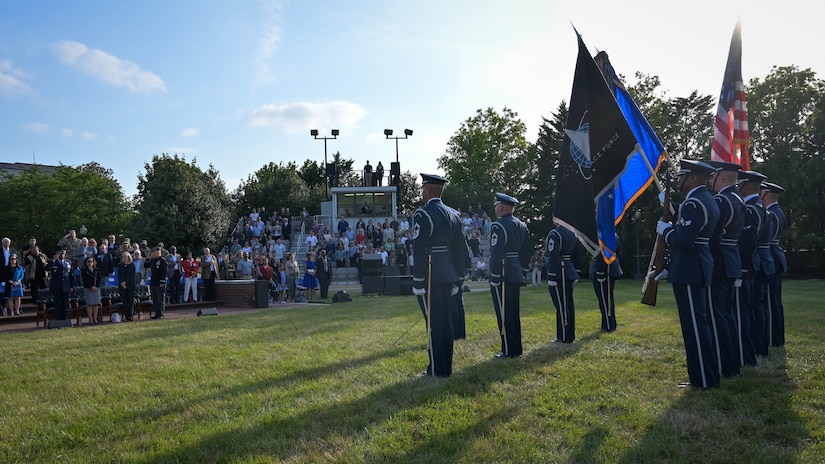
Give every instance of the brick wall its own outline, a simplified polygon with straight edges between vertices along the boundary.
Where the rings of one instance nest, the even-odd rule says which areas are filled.
[[[255,280],[219,280],[215,282],[216,300],[223,301],[226,306],[250,307],[254,307],[255,303]]]

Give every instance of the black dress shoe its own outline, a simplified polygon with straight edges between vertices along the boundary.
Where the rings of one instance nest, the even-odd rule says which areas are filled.
[[[503,352],[499,352],[494,355],[495,358],[502,358],[506,357],[504,353]]]
[[[165,317],[162,315],[154,315],[156,316],[152,316],[151,319],[162,319]]]

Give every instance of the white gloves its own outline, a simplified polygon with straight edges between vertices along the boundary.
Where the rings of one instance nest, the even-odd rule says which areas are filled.
[[[453,296],[457,295],[459,291],[459,287],[457,286],[453,286],[451,290],[451,296]]]
[[[419,289],[414,287],[412,290],[414,295],[418,296],[422,296],[426,294],[426,290],[425,288],[421,288]]]
[[[659,220],[657,224],[656,230],[658,235],[663,235],[666,230],[672,227],[672,223]]]
[[[551,287],[555,287],[559,284],[555,281],[549,280],[548,282],[548,286]]]
[[[665,279],[669,276],[669,271],[666,269],[665,269],[655,277],[656,282],[657,281]]]
[[[660,204],[660,206],[664,206],[665,195],[665,191],[661,191],[658,195],[658,200]]]
[[[734,286],[737,288],[741,287],[743,282],[744,281],[740,278],[741,279],[736,279],[734,282]]]

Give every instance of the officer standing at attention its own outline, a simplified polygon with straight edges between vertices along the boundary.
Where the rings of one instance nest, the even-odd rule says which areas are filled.
[[[54,300],[55,320],[67,320],[67,315],[69,295],[72,290],[71,283],[71,278],[73,270],[72,262],[66,258],[66,249],[61,249],[56,252],[53,260],[49,261],[48,268],[50,275],[50,291],[53,296]]]
[[[719,210],[706,185],[708,178],[717,170],[706,163],[682,159],[678,176],[679,190],[686,194],[685,201],[680,205],[675,224],[659,220],[656,231],[662,235],[671,251],[671,258],[669,270],[669,281],[672,285],[677,305],[686,353],[689,382],[679,385],[703,388],[712,388],[720,386],[720,377],[713,346],[708,296],[713,273],[713,259],[709,243],[719,218]]]
[[[711,176],[710,187],[720,213],[716,229],[711,238],[711,249],[714,260],[713,278],[710,290],[710,301],[718,366],[723,377],[730,377],[738,375],[743,364],[740,347],[739,327],[735,291],[737,285],[741,286],[742,268],[738,245],[739,238],[744,224],[744,202],[736,185],[740,164],[717,161],[711,161],[707,163],[718,170]]]
[[[761,226],[757,238],[757,254],[759,258],[759,268],[756,274],[752,297],[754,312],[753,336],[756,356],[768,356],[770,321],[770,282],[774,277],[776,269],[771,250],[774,233],[773,217],[767,213],[765,206],[760,197],[761,189],[761,183],[754,183],[745,184],[753,190],[748,190],[747,204],[756,206],[761,218]]]
[[[558,225],[549,232],[546,241],[547,271],[548,289],[556,310],[557,330],[556,337],[552,342],[572,343],[575,339],[575,308],[573,298],[573,289],[575,281],[578,280],[578,274],[572,261],[572,254],[577,250],[578,240],[574,233],[562,225]]]
[[[522,355],[522,346],[520,316],[520,289],[524,284],[524,275],[528,270],[530,257],[533,253],[527,226],[512,215],[514,206],[519,204],[517,199],[502,193],[496,193],[495,212],[498,220],[492,224],[490,236],[490,260],[489,264],[491,292],[501,338],[501,351],[494,356],[515,358]]]
[[[615,282],[623,273],[617,254],[614,254],[609,264],[601,252],[600,253],[592,259],[590,273],[601,314],[601,330],[608,333],[616,330],[617,326],[615,311],[614,294]],[[553,292],[551,288],[551,296]]]
[[[773,347],[783,346],[785,342],[784,329],[784,309],[781,296],[781,274],[788,271],[786,258],[780,242],[780,238],[785,229],[787,224],[785,215],[778,203],[778,198],[786,190],[775,183],[764,182],[761,187],[763,202],[768,215],[771,219],[774,227],[770,250],[775,263],[775,273],[769,281],[770,298],[769,345]]]
[[[740,258],[742,270],[742,282],[740,287],[736,287],[736,296],[741,312],[739,332],[742,343],[742,350],[740,354],[742,365],[757,366],[754,330],[757,315],[754,299],[754,289],[756,275],[760,268],[760,260],[757,251],[757,243],[764,221],[764,210],[758,202],[758,192],[762,181],[768,178],[762,174],[754,171],[738,171],[738,187],[745,203],[744,224],[738,241]]]
[[[422,197],[425,205],[414,212],[414,221],[412,238],[415,255],[415,264],[413,268],[413,292],[417,297],[427,322],[428,342],[430,363],[423,375],[446,377],[452,374],[452,365],[454,336],[452,326],[453,298],[462,282],[465,270],[463,268],[464,256],[467,252],[467,245],[463,235],[461,221],[455,210],[445,205],[441,200],[447,179],[436,175],[422,174]]]
[[[168,267],[167,260],[162,257],[162,249],[159,247],[154,247],[150,256],[151,259],[147,265],[151,278],[151,284],[150,288],[155,315],[150,318],[154,319],[163,319],[165,311],[166,282],[168,271]]]

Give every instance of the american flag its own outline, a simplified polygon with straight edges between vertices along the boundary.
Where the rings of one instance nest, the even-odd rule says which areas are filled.
[[[747,107],[741,68],[742,47],[741,38],[741,26],[738,20],[732,38],[715,121],[714,136],[711,153],[711,160],[739,163],[746,170],[750,170],[750,162],[749,149],[750,141],[747,117]]]

